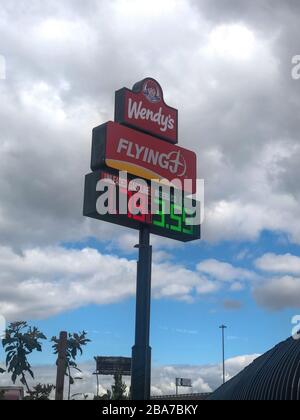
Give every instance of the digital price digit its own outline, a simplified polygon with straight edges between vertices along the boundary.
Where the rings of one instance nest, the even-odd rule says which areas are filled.
[[[135,215],[136,209],[134,205],[134,201],[132,199],[133,195],[134,197],[134,192],[129,191],[127,192],[128,200],[128,218],[144,223],[150,224],[152,220],[151,216],[148,211],[148,209],[143,207],[143,201],[140,199],[138,204],[140,209],[140,210],[139,214]]]
[[[186,225],[186,221],[187,217],[191,215],[192,213],[193,212],[189,210],[185,208],[183,210],[183,225],[187,227],[183,228],[182,232],[189,235],[193,235],[194,231],[194,226],[192,225]]]
[[[161,198],[155,200],[155,203],[159,205],[159,209],[153,218],[153,225],[161,228],[168,229],[174,232],[182,233],[188,235],[194,235],[194,225],[187,225],[186,222],[187,218],[192,216],[193,214],[192,210],[184,208],[176,204],[172,203],[170,207],[170,215],[165,214],[166,205],[165,201]],[[178,210],[179,215],[175,213],[175,210]]]
[[[161,199],[156,198],[154,203],[159,205],[159,209],[156,213],[156,217],[158,215],[160,220],[153,220],[153,225],[164,228],[165,226],[165,205],[164,201],[160,198]]]
[[[181,206],[173,204],[171,204],[171,214],[170,216],[172,221],[174,221],[178,224],[174,225],[171,225],[170,228],[173,231],[182,233],[182,210]],[[179,210],[179,214],[177,215],[175,214],[175,210]]]

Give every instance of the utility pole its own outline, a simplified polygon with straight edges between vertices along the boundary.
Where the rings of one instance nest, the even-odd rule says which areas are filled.
[[[150,233],[148,225],[142,225],[140,229],[139,240],[139,244],[135,247],[139,249],[139,258],[137,266],[137,286],[136,309],[135,345],[132,349],[132,380],[131,387],[133,400],[150,400],[151,368],[151,357],[150,336],[150,315],[151,293],[152,252],[152,248],[150,244]]]
[[[224,385],[226,381],[225,378],[226,377],[225,370],[225,335],[224,333],[228,326],[222,325],[219,327],[222,331],[222,349],[223,367],[223,383]]]
[[[56,385],[56,389],[55,400],[63,400],[64,394],[64,382],[66,370],[66,362],[67,340],[67,332],[61,332],[60,335],[58,347],[57,371]]]

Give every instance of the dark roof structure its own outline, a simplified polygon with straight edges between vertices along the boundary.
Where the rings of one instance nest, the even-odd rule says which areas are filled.
[[[209,400],[300,400],[300,339],[296,340],[291,338],[281,343],[274,348],[262,356],[258,358],[250,365],[235,377],[217,390],[210,396]]]

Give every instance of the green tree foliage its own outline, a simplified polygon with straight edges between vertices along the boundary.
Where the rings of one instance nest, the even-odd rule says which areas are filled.
[[[116,374],[115,376],[114,374],[114,385],[112,385],[112,389],[111,398],[113,400],[126,400],[128,399],[127,392],[127,388],[126,384],[122,381],[122,377],[120,374]]]
[[[6,362],[7,372],[11,374],[12,381],[15,385],[17,378],[20,378],[21,383],[25,386],[29,394],[31,392],[27,382],[26,375],[30,375],[34,380],[34,375],[30,364],[27,357],[34,351],[42,352],[42,347],[41,340],[45,340],[47,339],[44,334],[40,332],[37,328],[28,326],[26,322],[18,322],[16,323],[11,323],[6,330],[4,339],[1,342],[6,353]]]
[[[127,391],[127,387],[125,383],[122,380],[122,375],[118,374],[114,375],[114,383],[111,388],[111,390],[107,390],[106,394],[105,394],[101,396],[94,396],[94,400],[107,400],[105,401],[112,400],[128,400],[130,399],[130,395],[128,395]]]
[[[41,384],[37,384],[25,399],[26,400],[50,400],[50,396],[52,392],[55,388],[55,386],[50,384],[45,385]]]
[[[109,390],[107,390],[107,393],[101,396],[98,395],[97,397],[95,394],[94,399],[95,400],[103,400],[107,401],[112,399],[112,392]]]
[[[26,399],[33,400],[49,400],[52,392],[55,388],[54,385],[49,384],[45,385],[41,384],[36,385],[31,391],[27,381],[28,374],[34,380],[34,374],[28,358],[34,351],[42,352],[42,340],[47,340],[46,336],[35,327],[31,327],[25,322],[16,322],[9,325],[6,331],[2,343],[4,349],[6,353],[6,364],[7,372],[11,374],[11,380],[15,385],[17,378],[25,386],[28,394]],[[70,398],[71,387],[76,379],[82,379],[74,377],[72,370],[81,371],[77,365],[77,358],[83,354],[83,348],[90,341],[87,337],[87,333],[83,331],[82,333],[78,333],[68,334],[65,374],[69,377],[69,382],[68,398]],[[58,354],[59,339],[55,337],[52,338],[54,353]],[[5,370],[0,368],[0,374],[6,372]]]

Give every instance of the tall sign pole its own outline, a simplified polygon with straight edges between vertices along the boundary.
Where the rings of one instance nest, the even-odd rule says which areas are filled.
[[[136,310],[135,343],[132,349],[132,400],[150,400],[151,370],[150,322],[152,247],[150,243],[150,234],[183,242],[189,242],[201,239],[201,227],[197,201],[189,196],[197,193],[197,155],[192,151],[178,146],[178,111],[166,104],[161,86],[153,78],[146,78],[134,85],[132,89],[124,88],[116,91],[115,119],[93,129],[91,166],[92,173],[88,174],[85,179],[84,206],[83,214],[87,217],[134,229],[139,231],[139,255],[137,267],[137,287]]]
[[[151,357],[150,336],[150,314],[151,292],[152,249],[150,242],[150,233],[148,225],[144,225],[140,228],[139,239],[139,257],[137,267],[137,283],[136,314],[135,344],[132,350],[132,376],[131,391],[133,400],[149,400],[151,391]]]

